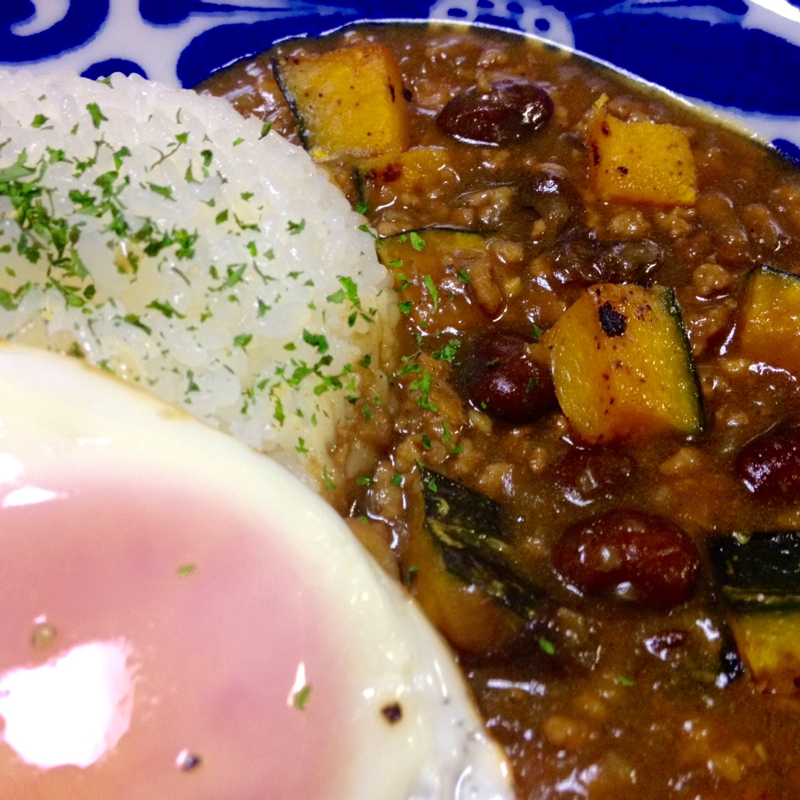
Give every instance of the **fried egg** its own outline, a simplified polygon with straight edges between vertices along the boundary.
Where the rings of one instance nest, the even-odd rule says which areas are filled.
[[[513,797],[508,766],[499,747],[487,736],[453,657],[408,596],[373,564],[336,513],[322,499],[277,464],[179,410],[76,359],[4,344],[0,349],[0,579],[4,601],[0,647],[0,781],[2,796],[43,800],[429,800],[501,800]]]

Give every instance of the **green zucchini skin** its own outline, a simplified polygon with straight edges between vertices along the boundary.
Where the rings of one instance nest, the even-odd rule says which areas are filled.
[[[734,535],[714,538],[709,541],[708,550],[711,563],[726,599],[736,611],[750,613],[786,610],[800,610],[800,531],[768,531],[753,533],[746,537]]]
[[[477,584],[492,597],[525,619],[534,619],[540,611],[545,592],[515,565],[513,549],[507,542],[503,527],[502,507],[495,501],[427,468],[420,467],[425,508],[425,526],[442,552],[448,570],[465,582]]]

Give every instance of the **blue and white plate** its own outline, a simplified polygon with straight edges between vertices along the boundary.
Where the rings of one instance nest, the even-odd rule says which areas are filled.
[[[533,34],[588,54],[732,117],[800,162],[800,0],[551,0],[406,0],[399,15],[407,19],[433,19],[492,24]],[[385,0],[332,0],[320,3],[303,0],[15,0],[0,0],[0,65],[45,70],[57,63],[90,77],[100,77],[114,71],[134,72],[175,85],[192,86],[225,64],[268,48],[273,42],[291,36],[320,33],[351,22],[398,16],[398,6]]]

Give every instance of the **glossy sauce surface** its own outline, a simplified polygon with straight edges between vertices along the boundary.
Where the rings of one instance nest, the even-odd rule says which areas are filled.
[[[424,242],[419,259],[410,249],[391,261],[401,318],[397,333],[402,355],[388,398],[367,383],[336,451],[341,463],[360,467],[326,496],[344,514],[369,520],[358,529],[383,547],[413,594],[433,596],[425,610],[457,649],[486,721],[514,762],[518,797],[527,800],[795,800],[800,794],[800,700],[766,693],[750,676],[721,674],[731,646],[725,608],[705,555],[708,538],[743,531],[798,530],[800,511],[792,487],[800,466],[793,442],[800,417],[798,375],[745,357],[740,336],[749,277],[765,263],[796,274],[800,249],[800,175],[774,153],[649,89],[573,56],[520,37],[474,28],[390,25],[358,28],[322,40],[296,40],[211,78],[201,89],[225,96],[244,114],[261,117],[298,143],[296,122],[274,79],[269,59],[379,41],[391,49],[402,73],[411,131],[410,150],[372,161],[344,155],[325,164],[383,242],[412,231]],[[604,446],[585,442],[552,396],[548,334],[593,284],[658,284],[674,291],[696,370],[706,423],[703,432],[632,436]],[[423,523],[419,464],[497,502],[516,566],[549,596],[525,625],[468,581],[460,583],[448,572]],[[595,105],[605,94],[609,113],[622,122],[677,126],[688,137],[697,174],[697,202],[690,207],[602,200],[591,178],[589,137]],[[514,100],[507,81],[536,85],[552,98],[552,116],[528,137],[502,140],[495,125],[519,118],[529,100]],[[434,227],[454,227],[485,242],[468,248],[463,241],[437,251]],[[641,548],[631,518],[646,529]],[[609,337],[619,333],[612,317],[603,328]]]

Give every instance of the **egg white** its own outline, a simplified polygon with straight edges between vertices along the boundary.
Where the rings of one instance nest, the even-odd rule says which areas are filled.
[[[324,604],[326,618],[343,642],[345,666],[337,676],[346,711],[330,731],[331,744],[346,754],[325,795],[326,800],[501,800],[513,797],[509,768],[499,747],[487,736],[460,673],[448,649],[405,592],[376,567],[336,513],[323,500],[276,463],[146,393],[71,358],[10,345],[0,346],[0,518],[17,504],[52,502],[58,493],[53,475],[86,476],[99,473],[123,474],[129,486],[146,485],[154,480],[175,481],[200,496],[219,499],[237,516],[259,527],[304,575],[294,590]],[[296,686],[285,686],[287,694],[302,691],[305,677],[299,673]],[[10,719],[6,719],[5,738],[0,748],[15,748],[9,740]],[[402,710],[397,720],[386,710],[391,707]],[[99,758],[113,758],[114,744]],[[47,663],[55,665],[62,652]],[[116,739],[125,742],[124,730]]]

